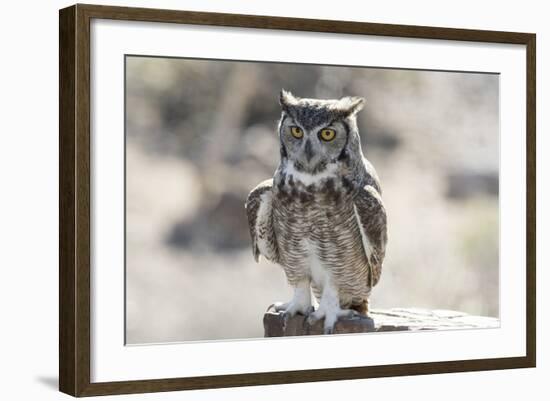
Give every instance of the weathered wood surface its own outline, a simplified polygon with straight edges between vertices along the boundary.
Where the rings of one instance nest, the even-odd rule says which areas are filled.
[[[500,326],[499,319],[493,317],[477,316],[461,312],[446,310],[432,310],[416,308],[394,308],[373,310],[366,316],[340,319],[335,326],[334,334],[379,332],[459,329],[492,328]],[[323,321],[318,321],[312,325],[307,322],[307,318],[300,314],[285,320],[283,313],[269,310],[265,313],[263,321],[265,337],[316,335],[323,334]]]

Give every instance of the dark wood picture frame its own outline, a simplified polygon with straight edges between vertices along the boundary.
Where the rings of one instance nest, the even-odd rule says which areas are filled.
[[[87,5],[79,4],[60,10],[59,19],[60,68],[59,73],[60,92],[59,114],[60,134],[59,207],[60,241],[59,292],[59,391],[75,396],[85,396],[274,384],[471,371],[534,367],[536,362],[536,164],[535,103],[536,61],[535,56],[536,34],[352,22],[228,14]],[[163,379],[91,383],[90,376],[90,166],[90,21],[94,18],[105,19],[270,29],[449,40],[518,44],[526,46],[527,100],[526,139],[527,143],[526,240],[526,357],[516,357],[360,367],[339,368]]]

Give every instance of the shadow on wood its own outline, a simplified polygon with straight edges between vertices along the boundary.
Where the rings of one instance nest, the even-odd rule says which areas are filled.
[[[445,310],[431,310],[415,308],[395,308],[382,310],[373,310],[366,316],[343,318],[336,323],[333,334],[381,332],[394,331],[409,331],[430,330],[491,328],[498,327],[500,323],[498,318],[471,315],[461,312]],[[285,320],[283,313],[269,310],[264,314],[263,320],[265,337],[297,336],[310,335],[323,335],[323,319],[311,325],[307,322],[307,318],[300,314]]]

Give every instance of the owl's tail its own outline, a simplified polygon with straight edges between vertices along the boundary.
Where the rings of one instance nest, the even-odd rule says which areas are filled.
[[[352,309],[360,313],[361,314],[365,315],[368,313],[369,307],[369,303],[368,299],[364,300],[363,301],[363,302],[359,304],[352,304],[350,307],[350,309]]]

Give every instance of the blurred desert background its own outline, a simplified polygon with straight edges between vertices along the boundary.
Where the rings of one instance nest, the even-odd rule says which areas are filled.
[[[412,307],[459,310],[473,314],[499,317],[499,210],[498,206],[499,130],[499,75],[486,74],[205,60],[196,60],[127,56],[126,63],[126,340],[128,344],[263,337],[262,315],[273,301],[288,301],[292,294],[281,268],[268,262],[253,262],[244,204],[248,192],[259,182],[272,176],[280,158],[276,126],[280,113],[278,94],[282,87],[301,97],[335,98],[347,95],[364,96],[367,104],[358,117],[364,154],[373,163],[380,177],[388,215],[389,241],[381,281],[372,293],[371,308]]]

